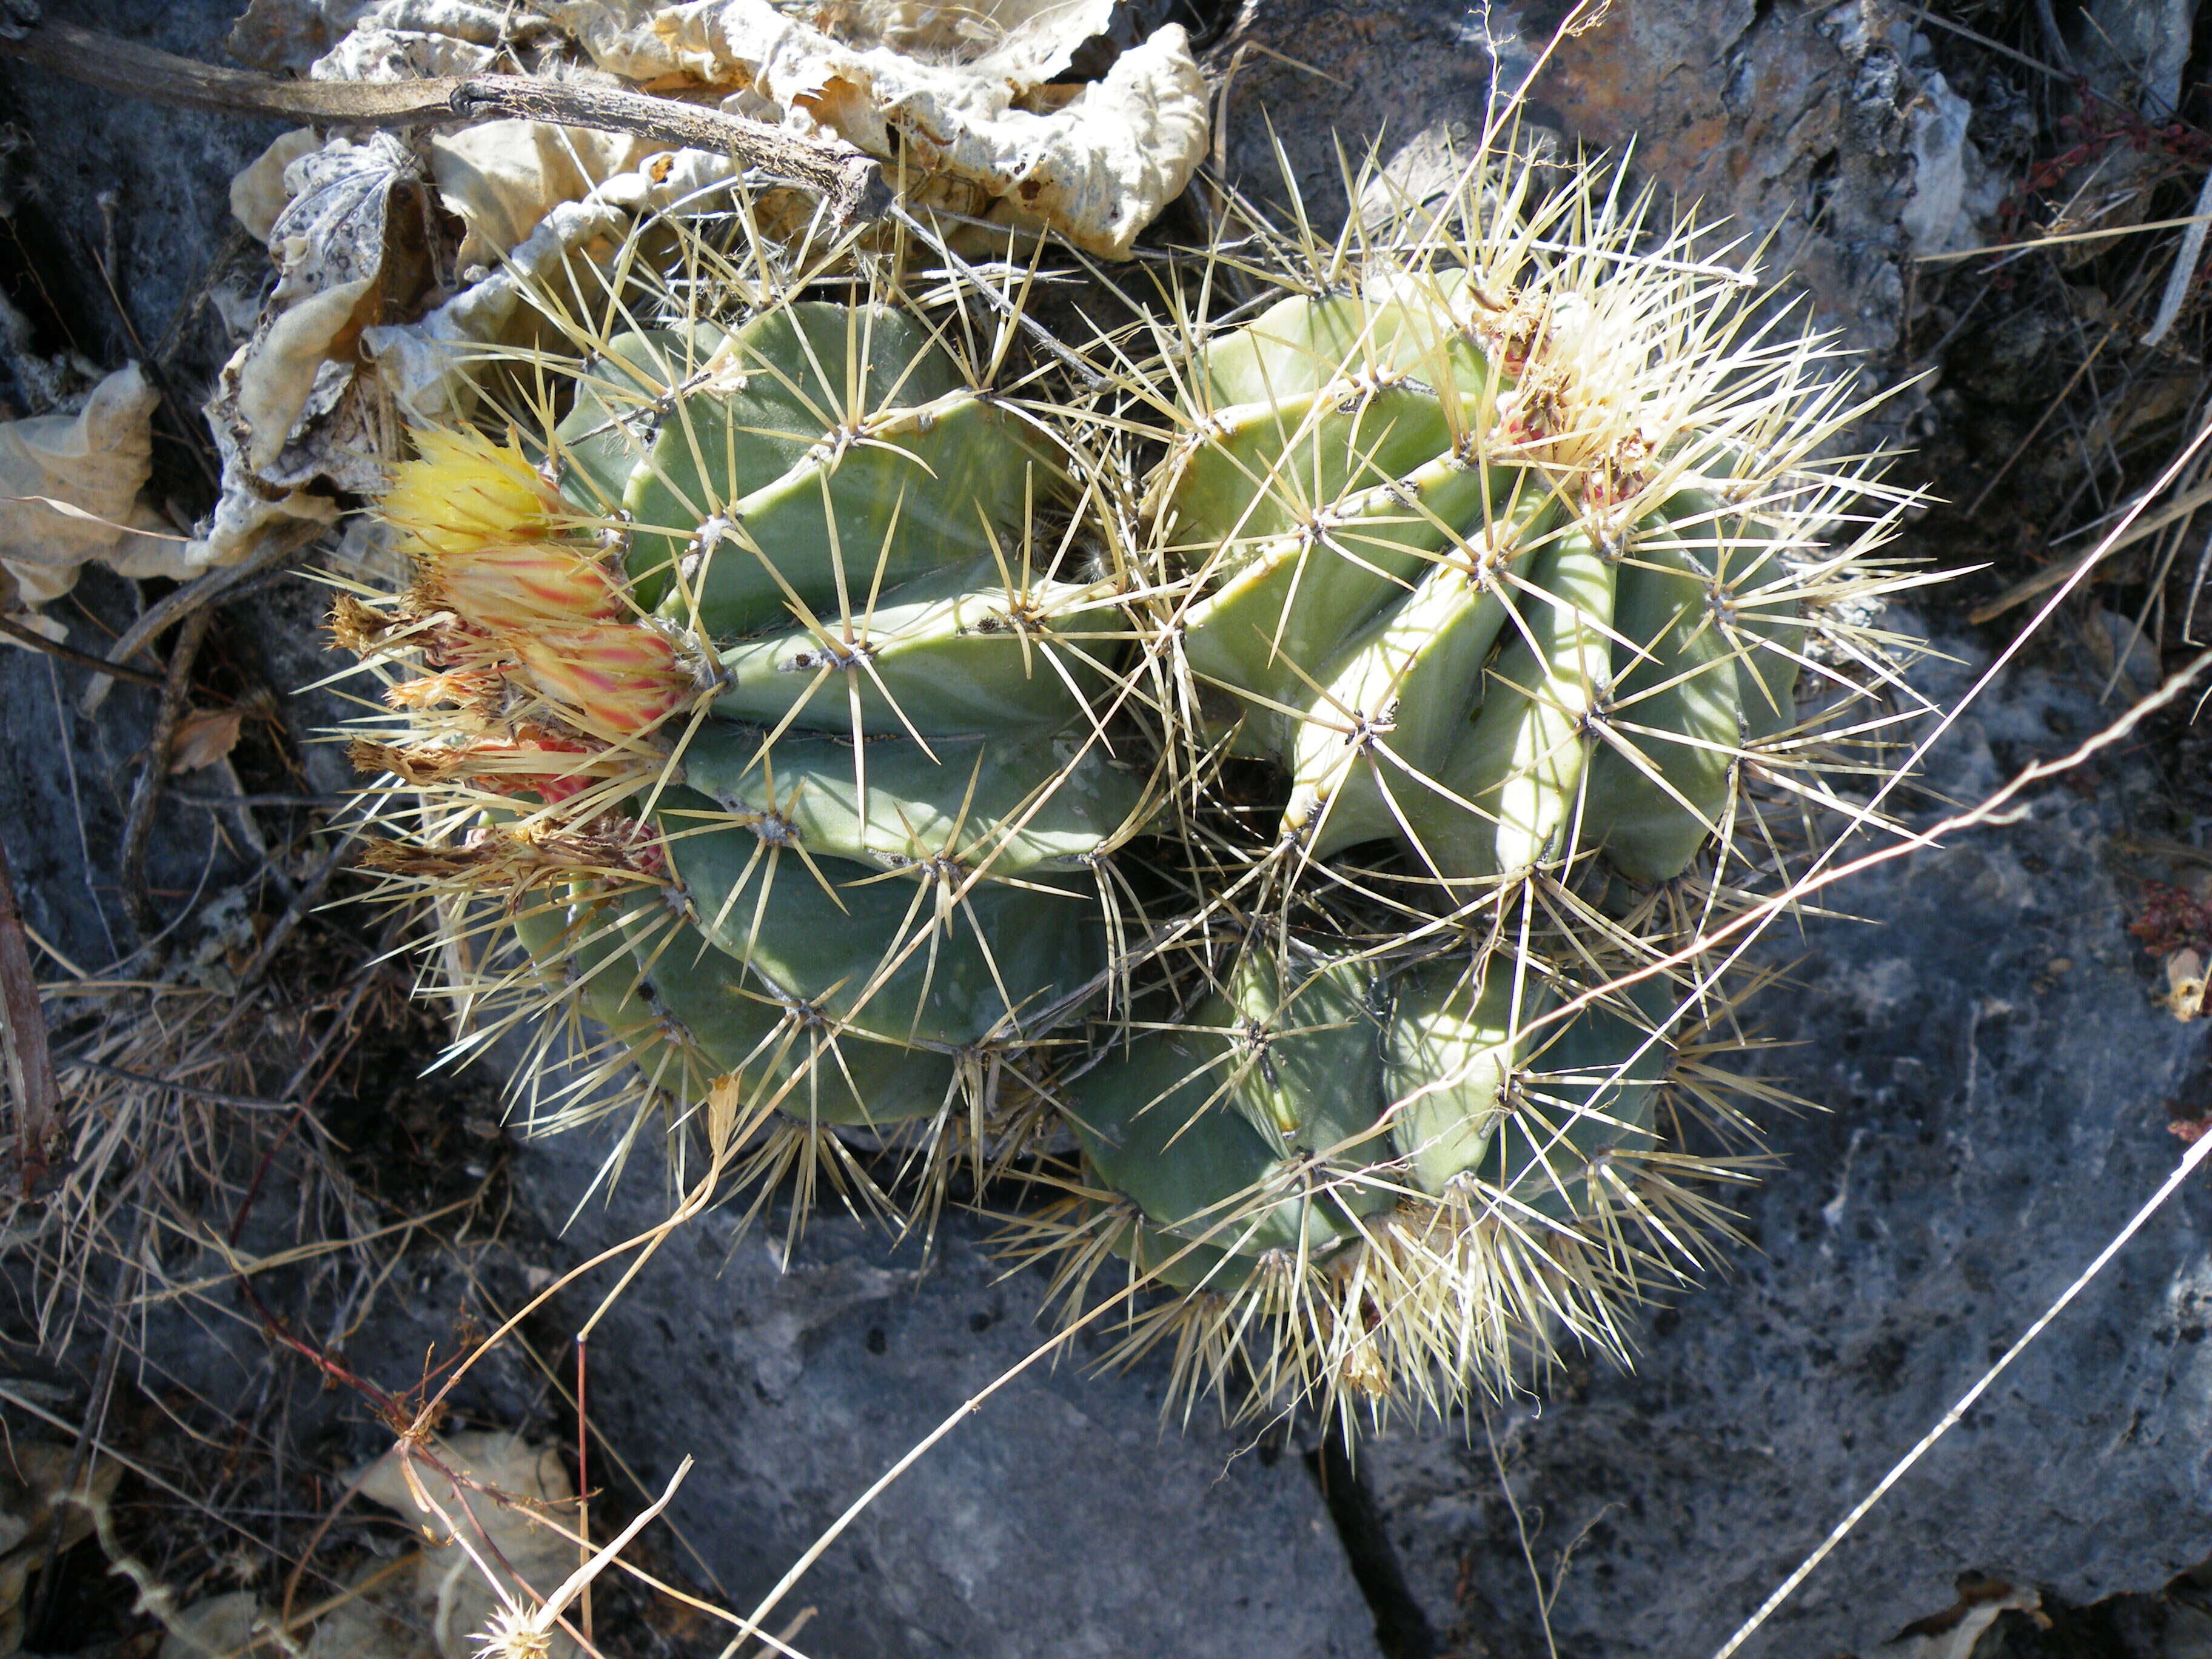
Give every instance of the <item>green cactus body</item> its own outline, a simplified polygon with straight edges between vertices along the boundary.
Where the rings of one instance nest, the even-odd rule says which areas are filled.
[[[1665,879],[1683,871],[1718,826],[1729,793],[1743,712],[1737,651],[1717,624],[1708,603],[1710,583],[1663,523],[1633,538],[1620,575],[1617,622],[1623,640],[1643,641],[1641,656],[1632,656],[1626,643],[1613,647],[1613,740],[1592,761],[1584,820],[1584,834],[1625,875],[1644,882]]]
[[[576,369],[566,412],[544,435],[537,470],[468,435],[428,441],[403,495],[483,502],[424,532],[425,594],[465,626],[443,659],[473,651],[501,680],[482,773],[466,772],[478,739],[423,750],[438,774],[535,804],[484,819],[489,845],[562,848],[569,833],[592,837],[574,878],[532,885],[504,908],[532,962],[532,994],[583,1014],[661,1091],[694,1103],[713,1085],[805,1124],[867,1126],[931,1115],[1072,1016],[1108,975],[1103,863],[1136,827],[1148,786],[1103,721],[1132,633],[1117,582],[1062,526],[1067,498],[1065,457],[1042,422],[988,392],[922,319],[894,305],[777,301],[732,328],[699,319],[606,337]],[[540,777],[506,732],[521,719],[553,770]],[[476,696],[478,678],[427,684]]]
[[[1199,580],[1184,613],[1183,657],[1218,726],[1236,725],[1235,752],[1283,760],[1294,776],[1281,830],[1315,858],[1364,842],[1399,839],[1419,866],[1455,881],[1505,875],[1599,848],[1630,878],[1655,882],[1679,873],[1716,831],[1743,746],[1790,727],[1802,626],[1768,592],[1787,580],[1770,535],[1698,491],[1681,491],[1633,524],[1608,529],[1598,508],[1564,499],[1556,464],[1507,465],[1518,428],[1502,425],[1470,447],[1470,424],[1495,420],[1494,376],[1453,307],[1467,301],[1464,283],[1397,283],[1376,298],[1288,299],[1211,348],[1194,395],[1273,389],[1275,400],[1191,406],[1190,427],[1153,489],[1162,543]],[[1714,595],[1744,598],[1727,628],[1716,623]]]
[[[1227,1294],[1245,1285],[1262,1257],[1285,1251],[1326,1271],[1350,1271],[1380,1216],[1420,1234],[1422,1201],[1456,1192],[1502,1226],[1569,1224],[1593,1214],[1608,1160],[1648,1151],[1655,1090],[1672,1065],[1672,999],[1650,991],[1546,1023],[1566,988],[1516,975],[1505,953],[1491,956],[1471,990],[1457,970],[1427,967],[1404,973],[1381,1012],[1367,972],[1340,962],[1284,980],[1260,951],[1244,957],[1228,994],[1210,997],[1183,1025],[1137,1038],[1078,1080],[1072,1110],[1092,1175],[1135,1211],[1116,1246],[1144,1271],[1165,1267],[1165,1282]]]
[[[709,716],[681,744],[653,810],[677,882],[710,949],[741,967],[707,975],[725,995],[804,1008],[878,1073],[878,1054],[915,1048],[933,1055],[880,1106],[855,1072],[845,1093],[870,1115],[945,1097],[950,1052],[1026,1039],[1061,1018],[1105,968],[1103,932],[1088,871],[1137,809],[1142,786],[1111,760],[1091,716],[1127,640],[1114,583],[1036,566],[1029,519],[1060,488],[1060,465],[1035,433],[967,380],[919,319],[894,308],[805,301],[774,307],[727,334],[702,325],[655,348],[617,341],[609,359],[654,358],[662,384],[639,391],[655,427],[621,483],[633,589],[668,623],[694,630],[717,659]],[[580,453],[571,498],[614,482]],[[604,398],[571,410],[563,428],[607,421]]]
[[[867,1037],[951,1050],[1012,1036],[1065,1013],[1062,1006],[1103,971],[1106,952],[1096,900],[1083,884],[1034,872],[1020,884],[983,879],[948,903],[952,913],[939,925],[938,884],[832,858],[771,860],[773,847],[750,828],[719,825],[721,812],[710,799],[673,787],[664,792],[658,817],[668,836],[669,859],[707,939],[747,966],[769,994],[800,1003]]]
[[[1018,532],[1033,471],[1051,472],[1052,462],[1010,414],[962,383],[954,364],[915,319],[889,307],[804,301],[769,309],[732,333],[707,323],[614,341],[557,431],[579,472],[568,492],[586,511],[623,511],[634,524],[627,565],[641,605],[724,639],[788,620],[793,602],[820,614],[865,609],[870,592],[943,567],[945,548],[988,549],[988,532]]]
[[[684,750],[682,781],[735,816],[786,818],[800,844],[822,854],[887,868],[903,868],[946,854],[1009,879],[1038,870],[1079,870],[1090,865],[1140,811],[1143,783],[1087,732],[1026,729],[994,737],[933,736],[927,747],[899,739],[866,741],[857,758],[851,740],[827,734],[790,732],[773,740],[766,729],[717,720],[705,722]]]
[[[956,1063],[951,1057],[832,1032],[775,1000],[738,962],[714,948],[673,914],[655,889],[611,894],[576,884],[517,914],[513,929],[541,973],[555,975],[562,993],[623,1048],[642,1073],[673,1092],[697,1092],[714,1077],[738,1077],[743,1094],[773,1104],[791,1118],[814,1124],[875,1127],[938,1113],[956,1093]]]
[[[1106,683],[1101,653],[1110,659],[1121,643],[1119,629],[1096,620],[1094,607],[1114,603],[1111,585],[1036,581],[1022,592],[1006,590],[996,560],[987,559],[930,574],[883,594],[864,620],[829,614],[805,628],[755,635],[720,653],[726,686],[715,706],[724,718],[815,729],[886,736],[903,731],[922,738],[1030,726],[1064,726],[1077,721]]]
[[[1550,986],[1492,970],[1476,988],[1462,988],[1455,975],[1432,972],[1412,975],[1399,988],[1385,1044],[1383,1081],[1393,1141],[1419,1189],[1436,1196],[1454,1182],[1480,1170],[1509,1106],[1502,1096],[1516,1069],[1522,1044],[1519,1032],[1549,1009],[1555,999]]]
[[[1223,1287],[1240,1283],[1249,1261],[1274,1250],[1324,1254],[1358,1235],[1358,1218],[1390,1206],[1389,1190],[1367,1182],[1364,1173],[1390,1153],[1376,1122],[1382,1026],[1370,1007],[1367,975],[1352,966],[1302,962],[1287,989],[1269,957],[1248,955],[1227,993],[1206,998],[1186,1024],[1133,1042],[1079,1079],[1071,1112],[1093,1167],[1155,1227],[1180,1242],[1198,1243],[1192,1259],[1203,1271],[1218,1252],[1230,1259]]]
[[[1547,204],[1530,201],[1528,173],[1463,185],[1449,203],[1303,249],[1281,274],[1288,296],[1219,328],[1167,280],[1158,373],[1131,408],[1170,416],[1140,494],[1153,620],[1187,720],[1174,794],[1191,890],[1227,927],[1178,935],[1170,1023],[1097,1024],[1093,1042],[1111,1048],[1070,1085],[1085,1171],[1065,1218],[1064,1261],[1095,1263],[1099,1237],[1181,1298],[1131,1320],[1130,1353],[1172,1332],[1184,1386],[1219,1389],[1243,1365],[1258,1402],[1463,1401],[1473,1379],[1507,1387],[1565,1340],[1620,1352],[1619,1312],[1650,1276],[1698,1265],[1718,1210],[1676,1178],[1695,1161],[1661,1141],[1682,1110],[1736,1130],[1708,1057],[1741,1044],[1723,993],[1692,1016],[1673,975],[1705,950],[1702,932],[1781,872],[1798,803],[1820,793],[1835,696],[1800,718],[1800,665],[1864,657],[1868,638],[1845,609],[1901,581],[1862,557],[1890,533],[1882,521],[1843,551],[1821,546],[1875,489],[1867,471],[1820,460],[1838,402],[1806,374],[1807,344],[1769,337],[1705,264],[1644,263],[1642,208],[1592,193],[1587,172]]]
[[[685,1036],[702,1058],[706,1074],[746,1079],[743,1094],[770,1099],[787,1115],[817,1124],[875,1127],[937,1113],[956,1094],[957,1065],[951,1057],[837,1032],[774,999],[757,975],[659,905],[658,915],[634,911],[624,921],[641,995]]]
[[[1590,1005],[1559,1026],[1535,1033],[1528,1043],[1528,1072],[1511,1084],[1520,1097],[1501,1117],[1482,1172],[1490,1186],[1507,1194],[1510,1202],[1562,1223],[1577,1220],[1609,1207],[1616,1201],[1606,1187],[1614,1158],[1632,1171],[1637,1156],[1652,1146],[1656,1091],[1672,1067],[1675,1052],[1662,1034],[1675,1015],[1672,990],[1647,982],[1630,988],[1616,1005]]]

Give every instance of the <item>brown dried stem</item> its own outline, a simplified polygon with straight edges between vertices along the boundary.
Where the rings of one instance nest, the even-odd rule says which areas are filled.
[[[120,877],[125,907],[143,939],[151,939],[156,931],[156,916],[147,887],[145,866],[155,811],[167,778],[175,739],[189,692],[191,671],[214,612],[204,607],[187,616],[171,649],[161,699],[149,744],[146,761],[132,795],[123,843]]]
[[[27,1200],[48,1168],[51,1146],[58,1139],[64,1127],[63,1103],[50,1057],[45,1018],[4,848],[0,846],[0,1060],[4,1060],[6,1083],[15,1104],[16,1156],[23,1194]]]
[[[99,675],[149,686],[161,686],[165,683],[161,677],[119,665],[49,638],[9,617],[0,615],[0,633],[27,647],[93,671]]]
[[[506,74],[378,83],[283,80],[255,72],[219,68],[57,21],[46,21],[15,40],[0,39],[0,52],[72,80],[160,103],[226,113],[290,118],[323,125],[396,128],[508,117],[638,135],[672,144],[731,155],[775,181],[819,195],[838,222],[881,216],[890,202],[877,162],[848,146],[803,139],[765,124],[665,98]]]

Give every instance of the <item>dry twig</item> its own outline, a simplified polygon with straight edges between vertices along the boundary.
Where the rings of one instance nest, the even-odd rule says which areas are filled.
[[[27,1200],[47,1170],[51,1147],[63,1133],[64,1109],[50,1058],[44,1014],[4,848],[0,848],[0,1058],[4,1058],[7,1085],[15,1104],[15,1151],[23,1194]]]
[[[143,938],[150,939],[156,931],[156,917],[147,887],[145,865],[155,812],[166,780],[173,745],[189,691],[191,672],[214,612],[204,607],[186,617],[171,651],[161,701],[149,743],[146,760],[132,796],[123,842],[120,876],[125,907]]]
[[[132,97],[222,113],[289,118],[330,125],[404,127],[515,117],[565,125],[633,133],[672,145],[731,155],[774,182],[796,186],[818,195],[839,223],[879,216],[889,205],[889,192],[875,161],[847,146],[805,140],[765,124],[649,94],[496,75],[380,82],[289,81],[254,72],[219,68],[58,21],[46,21],[14,40],[0,39],[0,52],[52,73]]]

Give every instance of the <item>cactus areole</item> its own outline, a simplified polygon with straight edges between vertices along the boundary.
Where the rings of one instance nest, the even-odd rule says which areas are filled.
[[[1071,1315],[1114,1296],[1126,1355],[1170,1344],[1179,1390],[1262,1408],[1450,1408],[1472,1389],[1527,1386],[1565,1343],[1625,1352],[1624,1310],[1706,1261],[1767,1087],[1715,1063],[1748,1045],[1735,1012],[1749,985],[1699,945],[1713,923],[1783,891],[1880,760],[1868,689],[1894,677],[1871,601],[1918,578],[1877,556],[1904,500],[1863,459],[1823,459],[1856,414],[1821,342],[1753,311],[1744,282],[1589,168],[1540,197],[1535,168],[1493,160],[1450,194],[1332,242],[1270,231],[1277,263],[1164,257],[1121,322],[1038,352],[1018,278],[903,276],[900,259],[853,247],[801,283],[791,252],[675,222],[682,268],[720,280],[660,283],[611,326],[544,301],[570,349],[532,356],[505,432],[420,430],[380,506],[415,569],[404,592],[342,598],[336,630],[380,675],[390,714],[363,722],[355,754],[389,793],[377,861],[399,889],[436,895],[443,989],[472,1011],[471,1044],[528,1033],[518,1093],[541,1127],[654,1102],[702,1125],[714,1175],[753,1189],[824,1176],[888,1208],[900,1192],[854,1146],[902,1147],[923,1188],[963,1152],[1047,1187],[1010,1236]]]

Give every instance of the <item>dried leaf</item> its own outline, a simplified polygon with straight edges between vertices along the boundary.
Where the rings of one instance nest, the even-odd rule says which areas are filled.
[[[314,61],[327,53],[367,8],[365,0],[253,0],[236,20],[224,45],[228,56],[249,67],[276,74],[304,74]]]
[[[814,9],[811,21],[837,40],[859,46],[881,44],[905,55],[958,63],[996,75],[1024,89],[1042,85],[1067,72],[1093,41],[1124,47],[1135,41],[1113,38],[1117,14],[1126,15],[1118,0],[987,0],[976,5],[944,4],[936,0],[828,0]]]
[[[386,260],[395,195],[420,181],[416,158],[398,138],[378,131],[359,143],[340,137],[287,165],[284,179],[292,198],[271,229],[270,246],[283,274],[271,300],[280,304],[294,302],[339,283],[380,276]]]
[[[656,147],[649,139],[518,119],[484,122],[431,140],[431,171],[442,201],[468,228],[458,257],[462,265],[492,265],[524,241],[556,205],[582,199],[592,188],[616,174],[635,169]]]
[[[213,764],[228,756],[240,738],[243,710],[194,710],[186,714],[179,725],[172,747],[169,775],[174,776],[195,771]]]
[[[402,1623],[383,1613],[374,1602],[363,1600],[343,1601],[318,1620],[304,1646],[280,1641],[275,1635],[276,1616],[250,1591],[237,1591],[196,1602],[172,1617],[155,1659],[276,1659],[280,1654],[305,1652],[306,1659],[419,1659],[428,1652],[410,1637]]]
[[[300,128],[279,135],[257,159],[234,176],[229,185],[229,203],[234,217],[258,240],[266,244],[276,224],[293,198],[284,176],[291,163],[320,147],[321,140],[312,128]]]
[[[1970,1659],[1985,1632],[2008,1610],[2039,1614],[2041,1596],[2038,1590],[1991,1579],[1969,1579],[1961,1582],[1960,1599],[1951,1608],[1910,1624],[1881,1651],[1901,1659]]]
[[[573,260],[588,263],[612,257],[637,216],[681,200],[693,211],[713,211],[720,203],[717,192],[738,175],[732,159],[688,149],[647,155],[636,170],[613,175],[576,202],[557,204],[495,271],[415,324],[378,325],[364,331],[362,344],[398,409],[414,422],[433,424],[465,419],[475,408],[473,366],[482,343],[503,339],[516,326],[532,289],[565,289]]]
[[[488,3],[486,0],[383,0],[358,11],[351,33],[313,64],[312,78],[328,81],[380,82],[476,74],[498,68],[502,48],[511,51],[545,42],[550,33],[545,22],[512,3]]]
[[[471,1635],[483,1629],[500,1603],[495,1589],[434,1515],[418,1508],[396,1450],[373,1464],[362,1478],[362,1495],[421,1523],[433,1538],[419,1565],[415,1594],[418,1606],[432,1622],[436,1649],[448,1659],[474,1659]],[[466,1512],[452,1483],[429,1464],[417,1461],[415,1472],[428,1494],[455,1522],[484,1561],[505,1560],[520,1580],[543,1592],[561,1583],[578,1563],[576,1546],[534,1521],[527,1510],[465,1486]],[[439,1462],[508,1499],[548,1506],[564,1504],[573,1498],[573,1488],[557,1454],[549,1447],[532,1447],[519,1435],[477,1431],[456,1435],[435,1443]],[[553,1659],[577,1659],[576,1644],[556,1632],[548,1650]],[[519,1588],[514,1593],[526,1607],[531,1601]]]
[[[307,490],[320,483],[355,493],[380,487],[391,423],[388,404],[357,373],[356,349],[362,327],[389,316],[412,314],[431,281],[430,222],[421,166],[412,150],[391,134],[375,133],[359,143],[338,137],[289,161],[283,173],[289,200],[271,226],[269,243],[282,273],[252,337],[226,365],[206,413],[223,463],[222,493],[204,545],[210,562],[240,557],[256,544],[258,528],[276,517],[329,519],[336,508]]]
[[[310,77],[319,80],[379,82],[478,74],[491,68],[498,56],[495,49],[443,35],[376,28],[357,28],[313,66]]]
[[[22,1639],[22,1601],[33,1573],[39,1568],[58,1528],[59,1550],[70,1549],[93,1533],[91,1513],[81,1504],[58,1504],[74,1458],[74,1448],[17,1437],[9,1437],[0,1452],[0,1653],[15,1654]],[[112,1496],[122,1473],[122,1466],[108,1458],[94,1457],[82,1477],[94,1501],[103,1504]]]
[[[33,416],[0,424],[0,558],[26,604],[40,604],[69,592],[82,563],[96,559],[128,576],[189,577],[209,562],[198,544],[179,543],[137,499],[150,471],[150,416],[160,398],[135,364],[103,378],[76,414]]]
[[[1048,226],[1083,249],[1110,257],[1126,256],[1136,235],[1186,185],[1207,147],[1207,92],[1182,27],[1170,24],[1119,55],[1102,78],[1071,91],[1040,73],[1092,39],[1099,14],[1085,3],[1060,15],[1029,5],[1005,6],[1018,23],[987,42],[972,62],[925,61],[859,32],[872,22],[897,39],[927,39],[950,26],[917,7],[852,5],[835,14],[850,38],[839,39],[757,0],[649,8],[634,0],[572,0],[550,8],[553,18],[576,35],[602,68],[639,82],[676,76],[738,89],[798,131],[835,134],[864,151],[963,185],[972,199],[944,204],[1019,227]]]
[[[252,1592],[241,1590],[195,1602],[173,1616],[156,1650],[156,1659],[274,1659],[282,1650],[265,1633],[271,1620]]]
[[[357,316],[374,286],[374,277],[362,277],[324,289],[274,318],[240,368],[235,394],[235,409],[249,435],[246,458],[257,473],[273,465],[306,412],[318,380],[327,367],[343,368],[336,349],[342,338],[349,345],[358,336]]]

